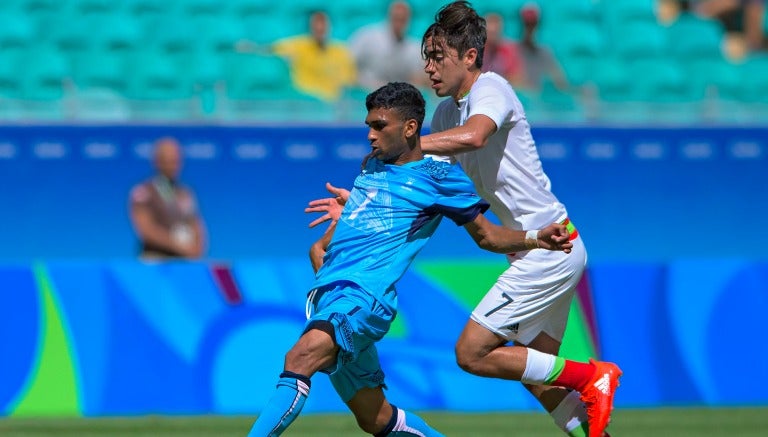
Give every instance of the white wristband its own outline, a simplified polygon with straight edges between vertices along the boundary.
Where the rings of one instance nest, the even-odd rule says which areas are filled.
[[[526,249],[530,250],[533,249],[539,248],[538,236],[539,230],[527,230],[525,237],[525,241],[524,241]]]

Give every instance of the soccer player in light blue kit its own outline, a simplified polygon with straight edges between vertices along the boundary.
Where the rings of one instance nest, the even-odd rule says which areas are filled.
[[[385,383],[375,344],[386,334],[397,313],[397,293],[395,285],[434,232],[444,216],[465,228],[480,247],[495,252],[504,253],[541,248],[569,252],[572,246],[565,225],[553,224],[539,231],[517,231],[495,225],[482,215],[489,205],[475,193],[472,182],[458,166],[424,157],[420,147],[420,133],[425,113],[425,103],[420,91],[407,83],[389,83],[368,95],[366,100],[368,136],[372,151],[354,185],[338,221],[333,221],[323,236],[311,248],[310,257],[317,276],[307,300],[307,322],[300,338],[285,356],[285,365],[273,395],[252,427],[249,437],[279,436],[299,414],[310,391],[311,377],[318,371],[329,374],[335,389],[353,413],[361,430],[377,436],[442,436],[418,416],[389,404],[384,394]]]

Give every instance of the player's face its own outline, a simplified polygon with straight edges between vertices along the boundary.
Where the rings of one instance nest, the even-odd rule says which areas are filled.
[[[377,108],[369,111],[366,118],[365,123],[369,126],[368,139],[372,148],[372,152],[371,157],[375,157],[383,162],[391,164],[399,164],[402,159],[410,149],[406,134],[408,128],[407,124],[394,110],[390,109]]]
[[[469,69],[474,63],[474,58],[469,58],[474,49],[470,50],[463,57],[459,56],[457,50],[447,46],[444,41],[437,39],[433,41],[432,36],[426,39],[426,62],[424,70],[432,83],[431,87],[439,97],[446,97],[450,96],[458,100],[464,92],[468,91],[473,81],[473,75]]]

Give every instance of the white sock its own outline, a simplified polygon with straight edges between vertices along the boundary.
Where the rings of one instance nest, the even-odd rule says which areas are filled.
[[[567,433],[579,427],[582,423],[586,423],[588,419],[585,406],[581,400],[579,392],[572,390],[550,414],[557,426]]]
[[[539,385],[543,384],[554,368],[556,356],[544,353],[527,347],[527,355],[526,366],[520,382]]]

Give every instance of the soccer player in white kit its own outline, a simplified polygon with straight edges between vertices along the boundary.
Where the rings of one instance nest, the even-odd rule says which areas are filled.
[[[482,57],[485,40],[485,22],[467,2],[460,1],[443,6],[422,39],[425,68],[437,97],[448,97],[438,105],[431,123],[431,134],[422,138],[422,147],[426,153],[445,156],[460,163],[502,224],[513,229],[539,229],[554,222],[567,224],[573,240],[573,252],[527,251],[508,255],[509,267],[475,308],[456,345],[456,360],[465,371],[481,376],[522,381],[552,416],[559,427],[572,436],[602,437],[609,420],[615,391],[621,371],[615,364],[591,360],[575,374],[589,380],[581,391],[567,389],[561,378],[570,371],[568,361],[560,377],[553,377],[563,365],[558,355],[576,286],[585,268],[587,256],[583,241],[568,217],[566,207],[552,194],[550,181],[543,170],[523,107],[511,86],[503,77],[491,72],[481,73]]]

